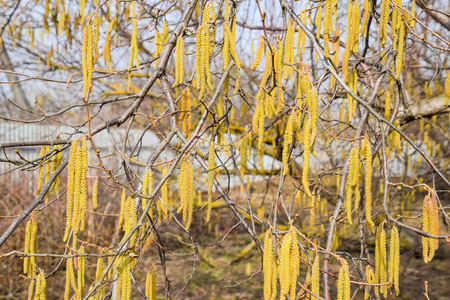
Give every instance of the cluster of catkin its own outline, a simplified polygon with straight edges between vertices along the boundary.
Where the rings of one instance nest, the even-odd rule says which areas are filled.
[[[225,9],[224,18],[225,22],[224,23],[224,36],[222,52],[223,62],[224,71],[230,62],[230,57],[232,57],[236,66],[237,72],[236,76],[234,93],[238,93],[240,82],[240,75],[241,63],[236,50],[236,18],[235,16],[231,22],[232,29],[230,29],[231,8],[229,5],[229,1],[225,0]]]
[[[119,219],[119,229],[122,227],[124,234],[122,241],[126,238],[131,231],[137,224],[137,208],[135,200],[131,194],[127,197],[126,196],[125,187],[122,192],[121,207]],[[134,245],[136,241],[137,236],[137,232],[135,231],[129,240],[129,245]]]
[[[86,93],[90,90],[92,86],[93,66],[98,59],[99,55],[98,47],[99,33],[99,27],[98,12],[96,12],[95,15],[90,17],[86,25],[85,25],[83,29],[82,58],[83,80],[83,97],[86,97],[85,100],[87,102],[88,96]],[[92,17],[95,19],[92,23]]]
[[[355,194],[355,201],[354,208],[358,209],[360,201],[360,197],[359,186],[358,186],[360,174],[359,175],[360,164],[359,157],[360,153],[358,144],[355,144],[350,153],[349,158],[349,165],[348,176],[346,184],[346,192],[344,202],[344,209],[346,213],[349,224],[353,225],[352,216],[352,198]],[[364,140],[361,153],[365,160],[366,165],[365,168],[365,193],[366,197],[365,206],[365,214],[369,230],[374,233],[374,225],[371,216],[372,197],[371,196],[372,172],[372,152],[369,140]]]
[[[341,259],[341,263],[342,265],[339,271],[338,279],[337,284],[338,293],[337,298],[339,300],[350,300],[351,298],[351,291],[350,282],[349,267],[347,262],[345,259]]]
[[[66,222],[66,227],[63,240],[66,241],[69,236],[70,230],[72,230],[74,235],[73,243],[75,248],[77,234],[85,229],[85,219],[87,208],[87,195],[86,180],[88,168],[88,154],[86,137],[84,135],[81,139],[81,147],[79,144],[79,139],[78,138],[73,141],[71,146],[68,167],[67,199]]]
[[[194,177],[192,164],[187,158],[183,158],[181,163],[180,170],[180,174],[178,178],[178,186],[181,204],[178,211],[183,213],[183,221],[185,222],[185,226],[186,230],[189,230],[192,220],[195,193],[194,184]]]
[[[43,270],[41,270],[34,280],[33,279],[30,283],[28,294],[28,299],[41,300],[45,300],[46,298],[46,279],[45,274]],[[34,296],[33,298],[33,293],[34,287],[35,285],[35,291]]]
[[[158,59],[155,60],[155,69],[157,66],[159,61],[159,57],[165,44],[167,43],[169,36],[169,29],[167,20],[164,20],[163,25],[163,29],[161,33],[158,31],[155,32],[155,50],[154,57]]]
[[[133,258],[126,254],[118,257],[117,268],[117,280],[116,295],[117,299],[127,300],[131,299],[131,274],[132,262]]]
[[[400,76],[403,65],[404,42],[405,42],[407,31],[407,24],[410,28],[414,28],[415,24],[415,1],[412,1],[411,11],[407,12],[402,6],[403,5],[402,0],[394,0],[392,3],[392,26],[393,50],[397,51],[396,62],[395,79]],[[382,48],[385,44],[388,36],[388,27],[390,12],[391,0],[382,0],[381,9],[380,28],[379,26],[380,45]]]
[[[422,231],[430,233],[434,235],[438,235],[439,227],[438,205],[437,203],[436,192],[432,189],[428,188],[429,193],[425,197],[423,201],[423,220]],[[422,238],[423,254],[424,262],[427,263],[431,261],[434,256],[435,252],[438,248],[439,243],[438,239],[431,238],[423,236]]]
[[[210,3],[206,4],[203,10],[202,24],[198,27],[196,35],[196,50],[195,63],[196,81],[199,88],[200,88],[199,99],[202,99],[206,92],[206,84],[209,89],[213,89],[211,81],[210,62],[211,43],[213,43],[211,32],[212,22],[214,22],[215,16],[215,9],[213,3],[209,2]]]
[[[48,159],[39,166],[38,182],[37,189],[37,195],[38,197],[42,189],[42,185],[47,183],[49,179],[51,173],[55,172],[57,168],[61,165],[62,157],[62,152],[60,151],[61,145],[55,145],[52,151],[56,151],[56,153],[52,159]],[[45,202],[46,204],[48,201],[50,193],[59,194],[60,178],[59,174],[52,184],[50,191],[46,193]],[[41,146],[40,157],[44,158],[47,154],[51,153],[50,146]]]

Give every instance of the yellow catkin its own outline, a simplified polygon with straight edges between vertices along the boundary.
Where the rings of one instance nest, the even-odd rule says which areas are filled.
[[[29,220],[26,225],[25,238],[24,252],[27,253],[32,253],[30,252],[31,244],[31,238],[32,224],[31,220]],[[30,277],[32,276],[30,268],[30,258],[29,256],[25,256],[24,258],[23,271],[26,274]]]
[[[161,34],[156,29],[155,36],[155,49],[154,58],[158,58],[155,61],[155,70],[157,66],[159,61],[159,56],[161,52],[162,44],[161,38]]]
[[[436,196],[434,190],[431,190],[431,198],[430,195],[425,196],[423,206],[423,219],[422,230],[426,232],[430,233],[434,235],[438,235],[439,229],[439,223],[438,208]],[[439,244],[437,240],[427,237],[422,237],[423,257],[426,264],[431,261]]]
[[[276,272],[275,263],[275,254],[273,248],[272,236],[269,228],[265,234],[264,243],[263,263],[264,285],[264,300],[268,300],[272,299],[272,295],[276,294],[276,286],[274,291],[272,281],[274,275],[276,278],[276,274],[273,273]]]
[[[39,166],[38,182],[37,187],[37,197],[40,193],[42,188],[42,183],[44,175],[44,162],[42,162]],[[39,154],[41,158],[45,156],[46,152],[46,146],[42,146]]]
[[[78,299],[78,290],[76,284],[73,263],[74,258],[73,257],[69,257],[66,261],[66,281],[64,298],[65,300],[69,300],[70,298],[70,288],[71,286],[77,296]]]
[[[330,57],[329,51],[330,53],[329,39],[330,41],[329,34],[331,33],[332,29],[332,23],[333,5],[333,1],[331,0],[326,0],[325,6],[324,23],[323,28],[324,48],[324,53],[326,58]]]
[[[400,255],[400,247],[399,234],[398,230],[396,226],[394,226],[391,232],[390,247],[389,271],[389,281],[394,284],[395,290],[396,295],[399,295],[399,277]]]
[[[111,70],[112,68],[111,49],[110,51],[111,41],[111,32],[113,28],[114,23],[113,20],[111,20],[108,25],[106,33],[105,42],[103,49],[103,57],[106,64],[108,70]]]
[[[297,233],[295,229],[291,227],[290,235],[291,233],[291,254],[290,275],[290,299],[295,299],[296,295],[297,278],[298,278],[300,270],[300,256],[299,247],[297,243]]]
[[[359,151],[359,146],[356,144],[352,149],[350,153],[349,160],[349,166],[348,177],[346,185],[346,196],[344,202],[344,208],[346,212],[349,224],[353,225],[351,211],[352,213],[352,205],[351,201],[353,194],[355,194],[358,188],[359,170],[359,157],[358,159]]]
[[[296,111],[292,111],[287,123],[284,135],[284,139],[282,157],[283,171],[283,175],[289,174],[288,173],[289,169],[288,162],[290,146],[292,144],[294,133],[294,126],[296,123],[297,114]]]
[[[208,159],[208,178],[207,182],[208,198],[208,203],[206,215],[206,221],[209,222],[210,220],[211,211],[212,207],[212,191],[214,180],[215,166],[215,149],[214,136],[212,136],[209,144]]]
[[[88,52],[88,25],[83,27],[83,33],[82,54],[82,60],[83,80],[83,97],[85,97],[88,87],[88,66],[87,62]]]
[[[45,167],[44,185],[45,184],[48,182],[50,175],[50,168],[51,162],[49,158],[44,165]],[[49,203],[48,202],[50,191],[46,192],[45,203]],[[45,153],[50,153],[50,146],[46,146],[45,151]]]
[[[176,62],[175,66],[176,72],[176,76],[175,81],[173,87],[177,86],[179,84],[183,83],[184,71],[184,55],[185,49],[183,37],[181,35],[177,37],[176,48],[176,54],[175,58]]]
[[[95,14],[94,21],[94,28],[93,35],[94,33],[93,42],[93,50],[94,52],[93,63],[94,65],[97,61],[99,57],[98,43],[99,39],[99,21],[98,10]]]
[[[142,188],[142,193],[144,196],[148,196],[152,194],[153,190],[153,172],[151,168],[148,168],[144,175],[144,178]],[[142,198],[142,209],[144,209],[146,208],[148,199],[144,198]]]
[[[78,291],[80,296],[82,296],[84,291],[85,279],[85,256],[82,255],[85,254],[84,245],[81,245],[79,250],[78,252],[81,256],[78,257],[78,270],[77,274],[78,286]]]
[[[280,288],[280,299],[285,299],[284,297],[289,293],[290,283],[291,283],[290,276],[291,253],[291,246],[292,238],[291,234],[288,233],[284,236],[281,248],[281,255],[279,268]]]
[[[314,294],[319,296],[320,294],[320,279],[319,260],[319,256],[317,253],[312,267],[311,284],[311,292]]]
[[[309,188],[309,181],[308,176],[310,159],[310,155],[311,133],[311,120],[305,116],[303,126],[303,134],[304,156],[304,162],[302,174],[302,184],[305,192],[307,196],[311,196],[311,192]]]
[[[367,283],[371,284],[375,283],[375,275],[371,266],[369,265],[367,265],[366,270],[366,277]],[[370,299],[369,298],[370,293],[369,295],[368,289],[370,289],[370,286],[368,286],[365,289],[365,291],[364,300]]]
[[[55,158],[52,165],[52,172],[53,174],[60,165],[61,165],[62,157],[62,153],[60,150],[61,146],[60,145],[56,145],[54,148],[55,151],[60,151],[56,153]],[[59,194],[60,178],[60,173],[55,180],[52,186],[52,192],[57,195]]]
[[[80,231],[84,231],[85,225],[85,221],[87,209],[87,186],[86,186],[88,167],[88,154],[86,137],[82,137],[81,156],[81,160],[82,172],[80,182]]]
[[[369,0],[364,0],[364,9],[363,20],[361,26],[361,30],[359,30],[363,32],[363,37],[365,38],[367,37],[368,29],[368,23],[371,11],[371,1]]]
[[[372,182],[372,150],[370,145],[370,141],[367,141],[364,154],[365,160],[365,215],[367,223],[369,229],[373,234],[375,226],[372,220],[372,215],[371,211],[372,207],[372,194],[371,190]]]
[[[93,187],[92,199],[92,203],[93,209],[96,209],[98,206],[98,199],[97,201],[98,195],[98,190],[99,178],[97,177]]]
[[[35,285],[35,280],[31,280],[30,283],[28,290],[28,300],[33,300],[33,297]]]
[[[145,293],[146,297],[150,300],[156,300],[156,288],[155,271],[153,268],[152,270],[147,272],[146,281],[146,288]]]
[[[450,70],[447,74],[447,76],[445,82],[445,92],[444,105],[446,108],[449,104],[450,100]]]
[[[260,36],[259,38],[259,42],[258,47],[256,54],[255,59],[251,67],[252,70],[255,70],[259,64],[261,60],[263,51],[265,45],[265,41],[263,37],[264,36]]]
[[[389,18],[390,0],[382,0],[381,9],[381,14],[379,30],[380,40],[380,47],[383,47],[386,42],[387,36],[387,31]]]
[[[93,30],[91,22],[90,22],[86,25],[87,29],[87,79],[87,88],[89,91],[92,85],[93,67]]]
[[[163,202],[167,204],[169,203],[169,182],[170,176],[169,179],[165,181],[161,189],[161,197]],[[165,177],[168,171],[168,167],[166,164],[163,168],[162,173],[162,177]]]
[[[125,214],[126,202],[126,191],[125,187],[122,188],[121,199],[121,204],[119,218],[118,224],[118,228],[119,230],[122,226],[124,221]]]
[[[66,227],[64,236],[63,241],[66,241],[69,235],[71,227],[73,210],[74,194],[75,180],[76,182],[75,172],[76,152],[79,139],[76,139],[72,142],[70,151],[68,164],[67,197],[66,221]]]
[[[321,32],[322,14],[322,6],[319,6],[317,10],[314,22],[315,22],[316,30],[316,35],[317,39],[320,39]]]
[[[358,50],[358,43],[360,31],[359,31],[360,11],[360,6],[359,1],[354,1],[352,9],[352,25],[351,23],[352,29],[352,40],[349,48],[352,53],[356,53]]]
[[[194,196],[195,194],[194,190],[193,169],[191,162],[185,158],[182,159],[180,170],[180,174],[178,180],[178,184],[179,192],[180,196],[181,208],[183,212],[183,221],[186,222],[186,230],[189,230],[192,220]]]
[[[406,30],[406,26],[404,25],[402,20],[400,18],[399,22],[401,23],[399,31],[398,42],[398,49],[396,59],[396,65],[395,78],[399,78],[400,75],[403,68],[403,63],[404,43]]]
[[[375,283],[387,283],[386,256],[386,234],[382,223],[378,227],[376,236],[375,257]],[[387,285],[383,285],[379,287],[375,287],[375,292],[378,296],[378,289],[386,298],[387,294]]]

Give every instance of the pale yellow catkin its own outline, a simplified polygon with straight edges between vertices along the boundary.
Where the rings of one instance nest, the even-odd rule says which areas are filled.
[[[319,260],[320,262],[319,257],[318,253],[317,253],[314,261],[312,269],[311,282],[311,292],[316,295],[319,296],[320,294],[320,279]]]
[[[345,259],[341,259],[342,266],[341,267],[339,273],[337,285],[338,287],[338,292],[337,299],[340,300],[350,300],[351,296],[350,291],[351,293],[350,284],[349,269],[348,264]]]
[[[274,267],[275,261],[275,254],[273,248],[272,235],[269,228],[265,234],[264,243],[263,264],[264,286],[264,300],[268,300],[272,299],[272,295],[275,293],[276,295],[276,287],[273,291],[272,278],[277,275],[272,273],[276,272],[276,270]]]
[[[153,172],[151,168],[148,168],[144,175],[144,177],[142,187],[142,193],[144,196],[148,196],[152,194],[153,192]],[[146,198],[142,198],[142,209],[144,209],[146,208],[148,199]]]
[[[294,133],[294,126],[296,123],[297,114],[295,110],[294,109],[288,119],[284,135],[284,139],[282,155],[283,175],[287,175],[289,170],[288,162],[290,146],[292,144]]]
[[[387,32],[389,17],[390,0],[382,0],[381,9],[381,14],[379,30],[380,40],[380,47],[383,47],[386,42],[387,36]]]
[[[155,269],[151,269],[153,270],[147,272],[146,281],[146,286],[145,293],[146,297],[150,300],[156,300],[156,286],[155,273]]]
[[[79,251],[77,253],[81,255],[77,258],[78,260],[78,270],[77,274],[78,286],[78,292],[80,296],[82,296],[84,291],[85,279],[85,258],[84,253],[85,255],[84,245],[81,245]]]
[[[42,188],[42,182],[44,179],[44,170],[45,160],[43,160],[41,164],[39,166],[38,182],[37,187],[37,197],[40,193]],[[42,146],[39,154],[42,159],[45,156],[46,152],[46,146]]]
[[[284,297],[289,293],[290,283],[291,283],[290,276],[291,253],[292,236],[288,233],[284,236],[281,248],[281,255],[279,268],[280,288],[280,299],[285,299]]]
[[[81,160],[82,170],[80,186],[80,222],[80,231],[84,231],[85,227],[85,223],[87,208],[87,182],[88,162],[88,158],[87,141],[85,136],[82,137],[81,156]]]
[[[371,214],[372,206],[372,194],[371,190],[372,182],[372,151],[370,141],[367,140],[365,151],[365,198],[365,215],[367,223],[369,229],[373,234],[375,226],[372,220],[372,212]]]
[[[296,228],[291,227],[291,232],[290,230],[291,238],[291,254],[290,275],[290,299],[295,299],[296,295],[297,278],[298,278],[300,271],[300,252],[299,247],[297,243],[297,233],[295,229]]]
[[[92,203],[93,209],[96,209],[98,206],[98,190],[99,178],[97,177],[93,187],[92,199]]]
[[[444,105],[446,108],[449,104],[450,100],[450,70],[447,74],[447,76],[445,82],[445,92]]]
[[[305,193],[307,196],[311,196],[311,192],[309,188],[309,181],[308,177],[310,158],[311,133],[311,126],[312,126],[310,118],[305,117],[304,119],[303,128],[303,134],[304,156],[304,162],[302,174],[302,183]]]
[[[125,214],[126,202],[126,190],[124,186],[122,189],[121,198],[120,214],[119,215],[118,228],[119,230],[122,226],[124,221]]]
[[[259,38],[259,42],[256,54],[255,59],[251,67],[252,70],[255,70],[259,64],[261,60],[263,51],[265,45],[265,41],[263,37],[264,36],[260,36]]]
[[[398,79],[401,74],[401,72],[403,68],[403,63],[404,43],[406,31],[406,26],[401,19],[401,17],[398,18],[400,18],[399,22],[401,23],[400,26],[398,40],[398,49],[396,59],[396,63],[395,78]]]

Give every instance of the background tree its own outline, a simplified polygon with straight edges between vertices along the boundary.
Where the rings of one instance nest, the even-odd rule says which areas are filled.
[[[0,160],[2,183],[1,260],[12,266],[23,262],[23,270],[11,268],[4,291],[13,297],[97,299],[219,297],[239,292],[247,298],[332,299],[395,297],[412,291],[402,288],[401,272],[405,273],[415,253],[415,248],[421,248],[423,263],[432,263],[433,256],[445,256],[445,250],[438,250],[439,241],[450,239],[448,210],[449,118],[450,78],[447,74],[450,45],[450,15],[447,1],[404,0],[248,1],[121,1],[3,0],[0,24],[2,105],[1,109]],[[424,297],[445,295],[447,288],[425,274],[414,283],[413,291],[424,289]],[[223,280],[234,288],[218,291],[207,286],[211,278]],[[21,129],[29,132],[21,137],[16,134]]]

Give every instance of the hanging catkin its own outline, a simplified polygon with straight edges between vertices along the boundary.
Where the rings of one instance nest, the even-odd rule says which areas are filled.
[[[283,176],[284,175],[288,174],[289,169],[288,162],[290,146],[291,145],[293,141],[294,131],[294,127],[297,122],[297,114],[295,110],[294,110],[289,117],[287,123],[284,135],[284,139],[282,155],[283,172]]]
[[[365,160],[365,213],[368,229],[373,233],[374,231],[375,225],[372,220],[372,211],[371,213],[372,205],[372,194],[371,190],[372,182],[372,151],[369,139],[364,141],[366,141],[365,146],[365,156],[364,154]]]
[[[97,201],[98,195],[98,191],[99,177],[97,177],[93,187],[92,201],[93,209],[96,209],[98,206],[98,199]]]
[[[147,272],[146,281],[146,286],[145,293],[146,297],[150,300],[156,300],[156,286],[155,273],[155,269],[151,269],[153,270]]]
[[[312,268],[311,283],[311,292],[316,295],[319,296],[320,294],[320,279],[319,260],[319,256],[317,252],[315,258]]]
[[[148,196],[152,194],[153,190],[153,172],[151,168],[152,167],[149,167],[144,174],[144,177],[142,187],[142,193],[144,196]],[[148,199],[144,198],[142,198],[142,209],[144,209],[146,208]]]
[[[449,104],[450,98],[450,70],[447,74],[447,76],[445,82],[445,88],[444,86],[445,92],[444,105],[446,108]]]
[[[264,36],[260,36],[259,38],[259,42],[256,54],[255,59],[251,67],[252,70],[255,70],[259,64],[261,60],[263,51],[265,45],[265,41],[263,37]]]
[[[264,243],[263,263],[264,285],[264,299],[267,300],[273,299],[277,293],[275,284],[275,290],[272,283],[274,275],[276,278],[276,262],[275,255],[273,247],[272,235],[269,228],[265,234]]]
[[[304,156],[304,162],[302,174],[302,184],[305,192],[307,196],[311,196],[311,192],[309,188],[309,181],[308,176],[310,159],[310,155],[311,133],[311,119],[306,117],[304,118],[303,129],[303,134]]]
[[[280,299],[285,299],[285,296],[289,293],[290,283],[291,285],[290,274],[291,252],[292,236],[288,233],[284,236],[281,248],[281,255],[279,268],[280,286]]]
[[[390,0],[382,0],[381,9],[381,14],[379,30],[380,40],[380,47],[383,47],[386,42],[387,36],[387,31],[389,18]]]
[[[184,55],[185,49],[184,40],[182,36],[183,35],[179,35],[176,42],[175,59],[176,63],[175,65],[175,69],[176,73],[175,80],[173,87],[183,83],[184,71]]]
[[[355,144],[350,153],[349,160],[349,166],[348,177],[346,185],[346,194],[344,202],[344,208],[346,212],[348,221],[350,225],[353,225],[351,211],[352,213],[352,196],[356,193],[358,188],[359,174],[359,145]]]
[[[183,158],[180,169],[180,174],[178,180],[178,185],[180,197],[181,206],[183,213],[183,221],[186,222],[185,227],[188,231],[192,221],[192,218],[195,192],[194,190],[194,186],[193,169],[192,164],[187,158]]]

